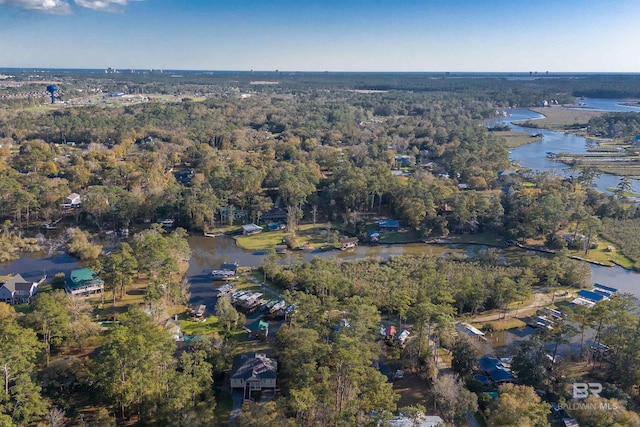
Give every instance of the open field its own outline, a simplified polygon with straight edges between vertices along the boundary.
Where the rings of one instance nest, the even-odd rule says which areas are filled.
[[[471,244],[492,246],[505,247],[505,241],[504,237],[494,233],[483,232],[484,233],[455,235],[450,235],[443,239],[439,239],[442,243],[451,244]]]
[[[531,110],[542,114],[546,117],[544,118],[530,122],[535,124],[535,127],[559,131],[564,131],[568,129],[576,129],[584,126],[591,118],[599,116],[605,113],[600,111],[596,111],[588,109],[568,109],[561,107],[542,107],[538,108],[531,108]]]
[[[248,250],[254,250],[271,248],[276,245],[282,244],[287,234],[285,230],[271,231],[266,230],[260,233],[246,236],[240,236],[236,238],[237,244],[241,247]],[[302,244],[309,242],[313,248],[318,248],[331,242],[330,238],[327,234],[323,224],[317,224],[315,228],[313,224],[301,224],[297,234],[298,241]]]
[[[531,143],[540,141],[542,138],[532,136],[526,133],[517,132],[513,131],[496,131],[492,133],[499,137],[504,138],[505,142],[505,146],[510,149],[514,148]]]

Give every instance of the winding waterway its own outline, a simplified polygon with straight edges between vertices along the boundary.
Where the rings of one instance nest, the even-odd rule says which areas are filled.
[[[542,129],[522,127],[514,123],[530,120],[535,120],[545,118],[542,114],[526,109],[505,110],[511,115],[488,122],[489,126],[497,124],[508,124],[513,131],[522,132],[532,135],[541,134],[542,138],[540,141],[518,147],[512,150],[510,156],[511,160],[526,168],[538,171],[547,171],[562,176],[569,176],[570,167],[547,157],[548,152],[558,153],[562,152],[578,154],[588,153],[588,142],[586,138],[571,134]],[[636,107],[622,104],[615,100],[593,99],[581,100],[585,107],[598,111],[621,112],[640,112],[640,107]],[[594,182],[596,188],[603,192],[610,193],[608,188],[616,188],[620,181],[620,177],[609,174],[601,174]],[[633,193],[640,193],[640,179],[632,179]]]
[[[214,300],[210,271],[224,262],[238,262],[241,266],[256,267],[261,265],[265,252],[247,251],[237,246],[235,240],[227,236],[212,238],[191,235],[188,239],[192,252],[187,275],[191,285],[191,304],[204,303],[210,305]],[[511,159],[532,170],[557,172],[559,175],[567,173],[568,167],[563,164],[547,159],[546,152],[555,152],[586,153],[587,141],[583,137],[546,130],[525,128],[512,124],[512,122],[540,119],[542,115],[527,109],[514,109],[508,111],[510,116],[494,120],[488,124],[507,123],[515,130],[532,134],[542,133],[542,141],[515,148],[511,153]],[[348,260],[371,256],[386,258],[396,255],[423,253],[437,255],[447,252],[464,252],[471,256],[483,246],[463,245],[432,245],[417,243],[415,244],[395,245],[361,246],[349,251],[300,251],[282,257],[282,263],[292,263],[298,260],[309,261],[315,256]],[[75,258],[61,252],[50,254],[45,253],[23,254],[19,260],[7,263],[0,263],[0,275],[21,273],[27,280],[39,280],[44,273],[51,279],[56,272],[63,272],[67,274],[72,270],[81,266]],[[617,267],[612,268],[591,266],[593,281],[608,285],[633,294],[640,298],[640,274]],[[640,111],[639,107],[624,105],[612,100],[582,100],[587,107],[604,111]],[[597,187],[602,191],[617,185],[620,179],[616,176],[604,174],[597,180]],[[640,193],[640,181],[633,180],[634,192]]]

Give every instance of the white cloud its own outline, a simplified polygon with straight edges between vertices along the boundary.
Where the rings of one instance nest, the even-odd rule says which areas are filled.
[[[126,6],[130,0],[74,0],[76,4],[82,7],[88,8],[100,11],[106,11],[111,12],[116,11],[118,6]]]
[[[0,6],[7,6],[21,8],[30,11],[51,14],[64,15],[73,13],[73,10],[68,0],[0,0]],[[138,0],[74,0],[74,3],[78,6],[98,11],[111,12],[119,11],[119,7],[125,7],[129,2]]]
[[[63,15],[73,13],[70,4],[65,0],[0,0],[0,5],[4,5],[13,7],[17,7],[28,10],[51,14]]]

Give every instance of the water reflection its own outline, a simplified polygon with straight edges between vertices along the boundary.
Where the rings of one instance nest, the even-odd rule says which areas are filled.
[[[8,275],[21,274],[27,281],[37,281],[44,275],[46,275],[50,281],[56,274],[61,272],[68,276],[72,270],[82,267],[77,259],[63,252],[60,252],[49,255],[44,252],[35,252],[33,253],[25,253],[17,260],[0,264],[0,275]]]

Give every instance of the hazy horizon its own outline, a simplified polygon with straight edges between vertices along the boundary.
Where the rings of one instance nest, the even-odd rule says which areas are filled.
[[[497,0],[464,1],[460,0],[399,0],[393,3],[382,0],[353,0],[347,3],[339,1],[277,0],[269,2],[198,0],[183,2],[166,0],[0,0],[0,67],[28,69],[60,68],[67,69],[150,69],[220,71],[280,70],[290,72],[325,72],[525,73],[538,71],[538,76],[548,73],[635,73],[640,71],[635,54],[629,47],[640,44],[640,31],[636,22],[640,14],[640,1],[623,0],[614,4],[601,0],[540,0],[534,3]]]

